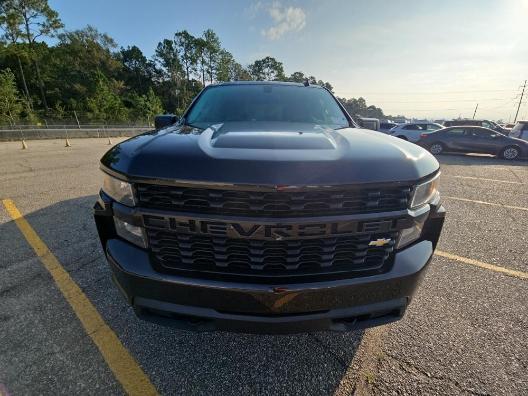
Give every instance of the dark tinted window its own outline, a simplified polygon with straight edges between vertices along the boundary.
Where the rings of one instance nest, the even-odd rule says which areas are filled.
[[[450,121],[447,121],[443,124],[446,126],[456,126],[475,125],[480,125],[480,123],[479,121],[467,120],[454,120]]]
[[[499,137],[503,135],[495,131],[489,130],[482,128],[471,128],[470,131],[471,135],[481,138],[488,138]]]
[[[421,126],[416,124],[410,124],[405,126],[401,129],[406,130],[422,130]]]
[[[435,124],[427,124],[427,130],[430,131],[435,131],[439,129],[441,129],[441,127]]]
[[[333,97],[323,88],[288,85],[282,85],[252,84],[250,85],[229,85],[212,87],[205,90],[194,105],[186,117],[187,123],[198,127],[205,128],[214,124],[235,121],[294,122],[314,124],[332,128],[344,127],[349,125],[347,118]]]
[[[463,128],[455,128],[445,131],[446,134],[450,136],[461,136],[465,135],[465,129]]]
[[[496,127],[497,125],[487,121],[482,121],[481,125],[486,128],[488,128],[492,129]]]

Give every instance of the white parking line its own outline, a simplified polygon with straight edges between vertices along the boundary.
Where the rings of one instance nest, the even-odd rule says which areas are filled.
[[[509,276],[518,278],[528,280],[528,273],[526,272],[514,270],[503,267],[490,264],[477,260],[460,256],[446,252],[436,250],[435,255],[443,257],[448,259],[453,260],[485,269],[504,274]]]
[[[458,178],[465,179],[477,180],[494,182],[498,182],[512,184],[522,185],[526,185],[527,183],[520,182],[516,181],[503,180],[497,179],[493,179],[477,177],[467,176],[462,176],[456,175],[452,177]]]
[[[443,196],[443,198],[460,201],[481,204],[485,205],[494,206],[511,209],[526,211],[528,211],[528,208],[524,207],[519,207],[515,206],[505,205],[497,203],[493,203],[482,201],[463,198],[448,196]]]

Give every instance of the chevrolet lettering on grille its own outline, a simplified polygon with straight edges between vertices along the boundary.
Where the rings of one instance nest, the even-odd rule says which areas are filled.
[[[302,224],[238,222],[209,220],[199,220],[195,218],[181,217],[166,217],[151,215],[143,215],[144,227],[165,230],[188,234],[201,234],[224,237],[269,240],[279,240],[313,238],[318,238],[326,236],[334,236],[370,233],[381,233],[394,231],[401,228],[405,218],[370,221],[346,221],[323,223],[306,223]]]

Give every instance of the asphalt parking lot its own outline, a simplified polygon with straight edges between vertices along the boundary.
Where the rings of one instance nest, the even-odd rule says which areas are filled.
[[[62,140],[30,141],[28,150],[20,150],[20,143],[0,143],[0,211],[0,394],[121,394],[134,389],[123,385],[135,373],[126,369],[137,364],[148,382],[161,394],[410,394],[527,395],[528,389],[528,162],[510,162],[483,156],[444,155],[439,157],[443,172],[441,189],[448,215],[437,253],[419,290],[404,319],[394,324],[345,334],[325,333],[285,336],[267,336],[220,333],[190,333],[139,321],[114,287],[96,232],[92,216],[92,207],[102,179],[97,162],[108,147],[103,139],[77,139],[66,149]],[[78,285],[101,319],[97,326],[87,329],[72,306],[75,296],[66,298],[61,285]],[[18,210],[47,249],[35,251],[21,231],[21,221],[13,222],[13,206]],[[115,361],[100,351],[116,343],[125,347]],[[66,273],[52,279],[53,270],[53,256]],[[127,355],[133,360],[120,361],[119,356]]]

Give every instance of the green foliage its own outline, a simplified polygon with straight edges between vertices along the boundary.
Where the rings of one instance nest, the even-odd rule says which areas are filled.
[[[152,88],[150,88],[146,95],[142,95],[140,96],[136,95],[133,100],[133,105],[131,116],[132,117],[138,120],[147,120],[149,124],[152,124],[155,116],[163,113],[163,108],[162,103],[160,99],[154,92]]]
[[[357,99],[353,98],[352,99],[338,98],[345,108],[349,114],[353,117],[359,116],[363,117],[384,119],[385,116],[381,108],[372,105],[368,106],[364,98],[361,97]]]
[[[282,62],[278,61],[272,57],[268,56],[264,58],[256,61],[248,67],[249,72],[253,80],[274,81],[278,81],[285,80],[284,71]]]
[[[59,29],[63,27],[57,12],[50,7],[47,0],[1,0],[0,5],[0,25],[12,43],[15,44],[20,40],[28,44],[27,49],[33,64],[43,106],[46,110],[48,107],[45,89],[45,84],[41,74],[39,62],[40,55],[37,51],[36,42],[37,38],[46,37],[53,37]],[[31,99],[29,96],[29,92],[24,81],[24,89],[28,100],[31,106]],[[20,66],[21,74],[24,75],[22,68]]]
[[[329,83],[298,71],[286,76],[282,62],[270,56],[259,59],[246,66],[241,65],[230,52],[223,48],[220,39],[213,30],[207,29],[198,38],[185,30],[177,31],[172,38],[163,39],[158,43],[153,57],[149,60],[136,45],[119,49],[112,38],[91,26],[72,31],[59,31],[62,27],[59,15],[49,7],[47,0],[0,0],[0,70],[10,70],[9,84],[4,82],[5,87],[14,85],[17,100],[8,102],[15,105],[12,111],[13,119],[21,118],[29,122],[38,122],[36,113],[42,118],[73,119],[73,110],[80,116],[109,122],[131,120],[152,121],[154,115],[166,111],[181,114],[203,87],[210,83],[241,80],[268,80],[318,84],[332,91],[334,87]],[[374,106],[367,106],[363,98],[340,100],[352,115],[383,117],[382,110]],[[57,40],[54,45],[48,45],[42,38],[55,36]],[[12,122],[4,115],[0,122]],[[8,81],[4,71],[3,80]]]
[[[86,100],[86,104],[92,118],[97,120],[112,121],[124,121],[128,119],[128,111],[124,105],[118,90],[118,83],[107,80],[103,75],[99,75],[94,95]]]
[[[157,70],[154,62],[146,58],[137,46],[133,46],[126,49],[122,48],[117,55],[122,65],[120,76],[127,88],[131,91],[141,94],[147,93],[151,89],[154,84],[153,80],[156,76]]]
[[[15,81],[15,77],[9,68],[0,72],[0,122],[8,123],[13,126],[19,118],[23,108],[23,105]]]
[[[214,81],[214,77],[218,62],[221,50],[221,43],[219,38],[216,34],[212,29],[207,29],[203,34],[203,39],[205,43],[204,52],[204,56],[206,60],[206,73],[209,78],[209,82],[211,83]]]
[[[196,71],[197,67],[197,48],[196,43],[197,41],[195,37],[185,30],[175,33],[174,41],[179,58],[185,72],[185,77],[187,81],[191,81],[191,75]]]

